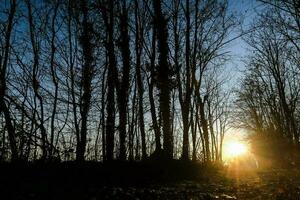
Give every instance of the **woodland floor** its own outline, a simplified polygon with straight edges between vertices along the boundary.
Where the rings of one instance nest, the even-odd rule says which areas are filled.
[[[0,199],[28,199],[32,200],[37,199],[85,199],[89,200],[108,199],[161,199],[165,200],[170,199],[199,199],[203,200],[216,199],[272,199],[276,200],[295,199],[300,199],[300,169],[281,169],[246,171],[240,170],[214,169],[192,164],[188,165],[184,164],[168,164],[170,165],[150,164],[114,163],[109,165],[89,164],[80,167],[72,163],[47,166],[39,165],[22,165],[0,164]]]

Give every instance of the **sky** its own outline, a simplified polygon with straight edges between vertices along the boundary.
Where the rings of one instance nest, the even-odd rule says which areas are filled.
[[[230,52],[231,58],[228,62],[226,67],[231,76],[231,80],[228,83],[228,88],[232,89],[236,89],[239,87],[239,83],[242,75],[245,68],[245,64],[244,62],[246,58],[249,53],[249,49],[246,43],[242,38],[238,38],[231,43],[228,47]],[[256,0],[228,0],[228,7],[229,11],[234,13],[238,15],[238,16],[242,16],[243,24],[242,28],[245,30],[249,29],[251,25],[255,19],[257,15],[258,10],[262,8],[262,4]],[[225,143],[229,141],[236,140],[244,140],[247,135],[246,130],[242,129],[237,129],[231,128],[226,134],[225,139]],[[237,33],[232,34],[236,35]]]
[[[242,38],[239,38],[235,40],[229,45],[229,50],[232,57],[232,59],[227,63],[228,67],[231,72],[233,71],[232,75],[232,79],[229,84],[232,86],[237,85],[238,81],[242,74],[242,72],[245,68],[245,66],[244,62],[245,58],[248,54],[247,44],[244,42]],[[257,11],[261,6],[262,8],[262,4],[256,0],[228,0],[228,7],[229,11],[235,13],[239,16],[241,16],[240,19],[243,20],[243,29],[246,30],[248,29],[253,21],[257,15]]]

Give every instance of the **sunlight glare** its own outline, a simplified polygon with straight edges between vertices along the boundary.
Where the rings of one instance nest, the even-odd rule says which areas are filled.
[[[227,158],[234,158],[239,157],[246,154],[248,151],[247,145],[242,142],[238,141],[231,141],[227,143],[224,148],[224,156]]]

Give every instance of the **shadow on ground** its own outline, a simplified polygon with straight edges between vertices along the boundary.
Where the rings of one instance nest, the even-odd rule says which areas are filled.
[[[171,161],[163,163],[159,162],[114,162],[105,164],[89,162],[79,165],[73,162],[67,163],[17,163],[13,164],[3,163],[0,166],[0,174],[1,178],[0,185],[1,199],[85,199],[89,200],[108,199],[208,199],[300,199],[300,171],[296,169],[256,170],[249,171],[206,166],[190,162]]]

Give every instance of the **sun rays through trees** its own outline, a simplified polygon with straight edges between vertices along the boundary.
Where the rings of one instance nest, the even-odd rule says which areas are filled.
[[[230,128],[241,128],[248,133],[251,150],[259,156],[274,155],[283,147],[289,146],[282,158],[290,161],[297,157],[299,149],[299,68],[299,40],[300,32],[299,3],[295,1],[256,1],[258,15],[250,22],[245,18],[244,23],[233,10],[231,1],[221,0],[204,1],[196,0],[135,0],[131,1],[125,0],[42,0],[3,0],[0,5],[0,161],[20,160],[31,161],[39,160],[48,161],[55,160],[68,161],[75,160],[81,162],[88,160],[99,161],[160,159],[165,160],[180,159],[184,161],[219,162],[223,160],[224,137]],[[234,68],[231,43],[238,41],[247,45],[245,61],[239,70]],[[231,78],[240,74],[241,78]]]

